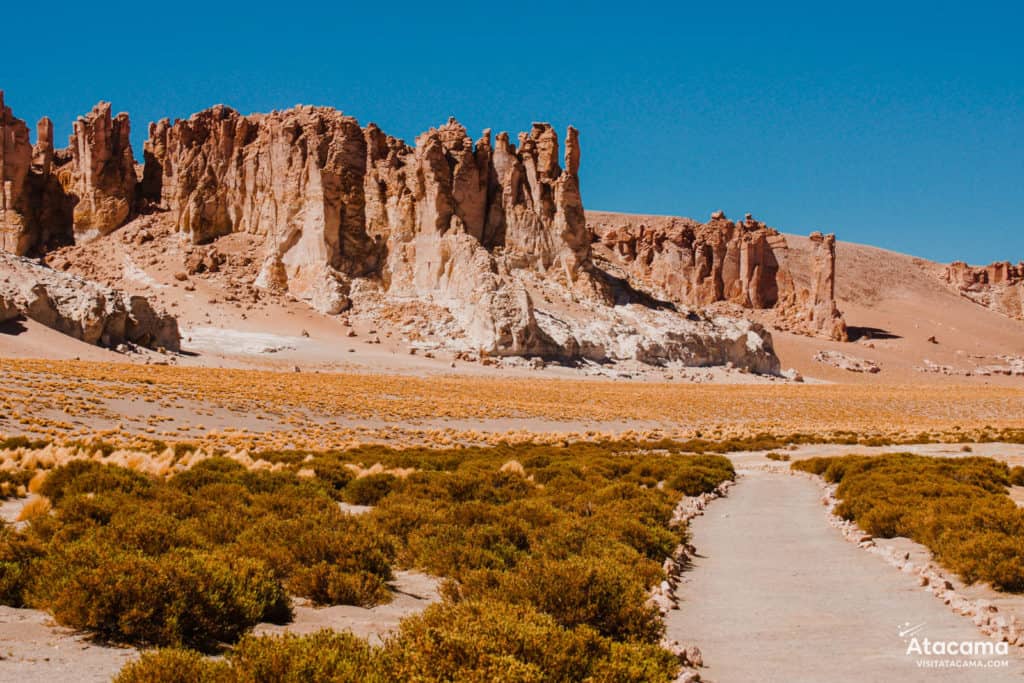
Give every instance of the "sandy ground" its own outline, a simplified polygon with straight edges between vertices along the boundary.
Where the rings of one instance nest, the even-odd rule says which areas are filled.
[[[1011,487],[1010,494],[1011,498],[1018,504],[1018,506],[1024,507],[1024,487],[1020,486]]]
[[[698,555],[680,588],[681,604],[668,618],[668,637],[697,645],[702,649],[706,666],[701,676],[716,683],[774,682],[953,681],[1013,681],[1024,677],[1024,663],[1013,654],[1007,667],[976,669],[919,669],[915,656],[908,656],[898,629],[904,624],[924,624],[922,634],[933,640],[980,640],[984,638],[969,620],[955,615],[910,578],[847,542],[828,523],[817,486],[810,480],[780,472],[748,469],[726,499],[714,502],[705,515],[690,523]]]
[[[369,609],[351,606],[314,607],[301,605],[296,607],[293,622],[282,626],[262,623],[253,630],[258,635],[284,633],[311,633],[324,628],[350,631],[375,643],[380,642],[381,637],[397,628],[400,620],[408,615],[420,612],[430,604],[440,599],[438,591],[440,582],[437,578],[415,572],[397,571],[391,584],[395,595],[392,602]]]
[[[56,625],[48,614],[37,610],[12,608],[0,605],[0,683],[51,683],[59,681],[72,681],[76,683],[107,682],[128,662],[138,656],[138,649],[127,647],[115,647],[91,642],[86,636]],[[285,632],[310,633],[325,628],[349,631],[378,643],[382,636],[395,628],[403,617],[422,611],[426,606],[438,600],[439,579],[415,572],[397,571],[391,584],[394,594],[392,602],[369,609],[350,606],[338,606],[318,608],[300,604],[296,606],[293,623],[281,626],[266,624],[259,625],[253,630],[258,636]]]
[[[53,624],[52,618],[44,612],[27,609],[17,609],[0,605],[0,683],[15,683],[73,681],[84,683],[109,681],[125,664],[138,656],[134,648],[119,648],[94,644],[84,636]]]

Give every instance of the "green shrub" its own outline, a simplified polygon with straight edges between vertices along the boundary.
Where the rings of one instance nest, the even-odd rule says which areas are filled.
[[[301,636],[288,634],[274,637],[246,637],[231,651],[230,660],[237,682],[260,683],[271,681],[275,683],[380,683],[395,680],[382,671],[378,653],[364,640],[346,632],[323,630],[313,634]]]
[[[1024,466],[1016,466],[1011,469],[1010,476],[1010,483],[1014,486],[1024,486]]]
[[[288,583],[289,589],[296,594],[305,597],[320,605],[354,605],[367,608],[390,601],[391,595],[384,580],[380,576],[364,571],[347,571],[336,565],[322,562],[311,567],[303,567],[296,572]]]
[[[21,448],[33,450],[38,450],[46,447],[49,443],[48,441],[39,439],[30,439],[24,436],[13,436],[0,439],[0,451],[11,450]]]
[[[44,554],[44,550],[38,542],[15,532],[8,526],[0,521],[0,584],[0,603],[15,607],[24,607],[26,603],[26,591],[34,575],[34,565]]]
[[[353,479],[345,486],[343,497],[347,502],[357,505],[376,505],[383,498],[391,492],[399,480],[394,475],[383,473],[373,474]]]
[[[229,666],[226,662],[209,659],[194,651],[173,649],[160,649],[143,653],[139,659],[125,666],[114,679],[114,683],[231,683],[237,680]]]
[[[40,486],[39,493],[48,498],[56,505],[66,496],[81,494],[105,494],[120,492],[141,496],[149,493],[155,483],[150,477],[119,466],[102,464],[87,460],[72,460],[71,462],[50,472]]]
[[[655,645],[663,629],[657,613],[646,605],[647,589],[663,579],[662,561],[685,537],[685,529],[669,526],[678,497],[708,492],[735,475],[730,460],[719,455],[686,455],[676,443],[605,442],[554,446],[527,444],[435,450],[365,446],[351,451],[311,454],[291,450],[267,454],[278,469],[250,471],[231,459],[214,457],[163,480],[113,466],[82,462],[55,469],[44,484],[53,501],[53,514],[34,519],[25,530],[0,537],[0,568],[5,601],[51,610],[58,621],[106,639],[142,645],[170,645],[209,651],[239,640],[256,622],[289,618],[286,594],[304,596],[319,604],[353,604],[366,607],[388,601],[392,563],[447,577],[444,609],[410,626],[399,644],[375,651],[359,641],[302,638],[245,640],[228,658],[230,666],[207,670],[193,654],[156,653],[124,675],[178,678],[230,675],[232,680],[286,680],[284,670],[309,679],[363,680],[372,669],[386,680],[403,680],[415,662],[430,661],[437,642],[450,640],[478,653],[444,665],[460,680],[503,678],[550,680],[663,680],[674,666],[673,657]],[[384,473],[354,479],[352,465],[370,462],[411,471],[404,479]],[[339,510],[338,499],[375,508],[357,517]],[[442,671],[419,670],[420,679],[445,680]],[[500,645],[477,644],[481,633]]]
[[[532,559],[524,561],[513,571],[502,573],[489,586],[487,580],[468,581],[463,591],[467,597],[495,597],[513,603],[527,604],[551,616],[561,625],[568,628],[584,625],[590,626],[602,635],[618,640],[631,640],[655,643],[664,633],[664,624],[657,609],[646,604],[646,589],[629,567],[604,558],[573,557],[565,560]]]
[[[614,675],[642,672],[642,676],[625,677],[617,680],[670,680],[678,670],[678,664],[668,652],[654,645],[635,643],[615,643],[586,626],[571,629],[561,626],[552,618],[525,604],[515,605],[493,600],[481,601],[470,600],[454,604],[444,603],[433,605],[422,614],[404,619],[398,633],[385,644],[384,656],[386,668],[395,680],[448,681],[456,680],[579,681],[600,674],[604,680],[615,680]]]
[[[48,608],[62,625],[90,631],[105,640],[145,645],[186,646],[208,650],[223,642],[234,642],[247,630],[261,621],[281,622],[290,618],[290,607],[280,584],[262,564],[242,558],[225,559],[215,556],[172,553],[153,558],[129,554],[119,554],[108,548],[95,548],[86,540],[45,559],[34,589],[33,603]]]
[[[1024,592],[1024,512],[1006,495],[1015,475],[1004,463],[982,457],[943,458],[893,454],[875,457],[853,456],[808,459],[794,463],[792,468],[822,475],[829,481],[838,482],[836,514],[854,521],[870,534],[886,538],[901,536],[910,538],[928,547],[940,563],[958,574],[967,582],[986,581],[999,590]]]
[[[36,471],[23,469],[16,469],[14,470],[0,470],[0,500],[11,498],[17,495],[19,487],[27,488],[29,482],[34,475]]]

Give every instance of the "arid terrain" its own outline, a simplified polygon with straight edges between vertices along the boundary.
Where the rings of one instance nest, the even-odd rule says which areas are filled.
[[[585,210],[580,133],[536,122],[517,137],[487,130],[475,141],[454,118],[407,143],[331,108],[307,106],[248,116],[222,105],[150,126],[141,158],[130,146],[130,117],[102,102],[75,122],[69,148],[55,149],[52,121],[40,120],[35,136],[0,97],[0,602],[0,681],[257,681],[472,680],[705,681],[1020,680],[1024,669],[1024,342],[1021,266],[942,264],[822,234],[790,235],[753,218],[649,216]],[[983,656],[910,656],[908,640],[922,628],[934,640],[979,643]]]

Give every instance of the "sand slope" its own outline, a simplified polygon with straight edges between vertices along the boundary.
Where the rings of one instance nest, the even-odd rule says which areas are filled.
[[[892,382],[948,382],[951,378],[915,370],[926,360],[964,370],[979,365],[999,363],[998,355],[1024,355],[1024,322],[1008,318],[963,298],[938,278],[942,264],[869,246],[845,242],[837,242],[836,298],[848,325],[859,339],[853,343],[842,344],[812,340],[784,333],[774,334],[777,351],[784,366],[795,366],[809,375],[844,381]],[[883,371],[875,375],[859,375],[829,368],[812,360],[814,353],[825,347],[880,362]],[[787,235],[794,263],[806,262],[808,241],[806,237]],[[953,380],[977,383],[1022,384],[1022,378],[954,376]],[[927,341],[934,335],[938,344]]]

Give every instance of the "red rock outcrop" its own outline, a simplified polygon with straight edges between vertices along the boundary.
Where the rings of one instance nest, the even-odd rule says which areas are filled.
[[[702,307],[718,302],[727,302],[748,309],[775,309],[777,323],[784,328],[837,340],[847,340],[845,324],[835,304],[834,293],[835,254],[834,236],[811,235],[814,245],[812,284],[808,291],[797,291],[791,274],[785,264],[786,240],[782,234],[748,215],[741,221],[729,221],[722,212],[716,212],[706,224],[688,218],[647,216],[639,217],[594,213],[590,225],[595,234],[598,257],[636,288],[658,299],[689,307]]]
[[[3,140],[0,164],[3,168],[4,190],[0,203],[0,250],[18,255],[44,252],[52,248],[108,233],[124,224],[132,213],[135,202],[135,169],[130,145],[128,117],[125,113],[111,119],[109,104],[101,103],[90,114],[76,121],[68,150],[54,150],[52,121],[45,117],[37,123],[37,144],[30,145],[28,127],[3,106],[0,92],[0,136]]]
[[[108,234],[125,223],[132,214],[135,206],[137,181],[134,158],[130,142],[130,124],[128,115],[123,112],[112,118],[110,102],[99,102],[88,115],[76,119],[69,141],[71,161],[57,172],[66,193],[74,197],[73,223],[76,242]]]
[[[763,373],[779,369],[767,331],[748,321],[685,315],[649,305],[637,292],[615,289],[615,282],[595,266],[579,185],[580,148],[578,131],[569,127],[563,152],[550,124],[536,123],[513,143],[507,134],[486,131],[475,143],[454,119],[421,135],[412,146],[330,108],[300,106],[287,111],[244,116],[221,105],[174,122],[164,120],[150,126],[140,182],[132,159],[127,115],[110,116],[110,106],[103,103],[76,123],[69,150],[53,150],[50,122],[40,122],[37,148],[19,146],[18,169],[28,160],[33,190],[27,204],[27,221],[47,215],[28,229],[40,251],[53,239],[39,225],[68,225],[67,238],[79,242],[111,232],[137,212],[145,212],[194,244],[210,243],[234,234],[254,266],[248,284],[301,297],[323,313],[336,314],[350,305],[349,297],[368,295],[366,301],[427,301],[452,313],[454,345],[491,354],[691,364],[733,364]],[[736,249],[723,245],[712,229],[698,254],[722,280],[699,281],[705,298],[725,296],[752,306],[779,299],[778,276],[769,266],[764,241],[736,236]],[[199,264],[181,264],[198,274]]]
[[[10,108],[5,106],[3,92],[0,90],[0,250],[17,254],[25,254],[32,245],[32,207],[29,201],[27,181],[32,164],[33,151],[29,139],[29,130],[25,122],[14,117]]]
[[[592,223],[605,257],[624,271],[634,285],[656,297],[686,306],[703,306],[720,301],[728,301],[747,308],[770,308],[791,292],[792,283],[780,269],[774,250],[785,247],[785,240],[778,232],[750,218],[742,222],[731,222],[718,211],[708,223],[702,224],[687,218],[667,217],[645,217],[637,222],[617,220],[611,223],[598,219]]]
[[[947,265],[942,274],[942,279],[954,287],[962,296],[990,309],[1012,318],[1024,319],[1024,261],[1015,265],[1009,262],[995,262],[986,266],[971,266],[960,260]]]

